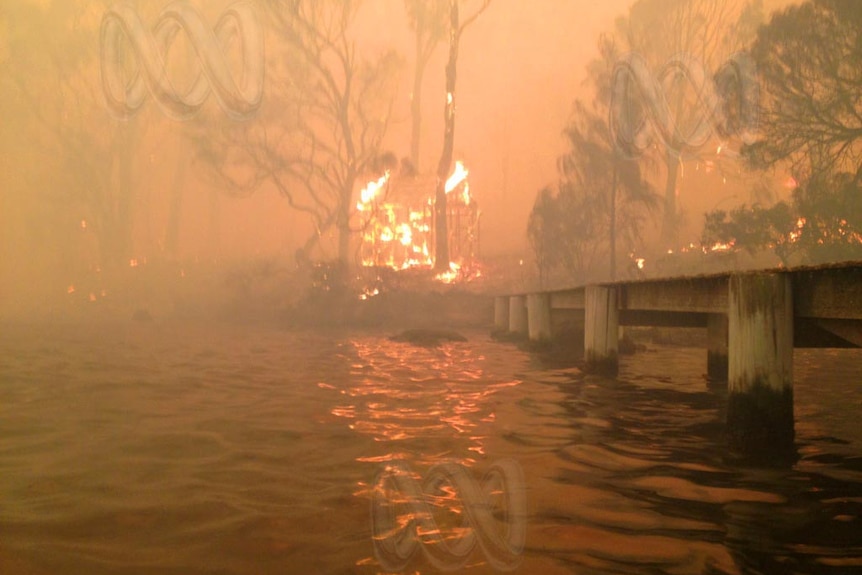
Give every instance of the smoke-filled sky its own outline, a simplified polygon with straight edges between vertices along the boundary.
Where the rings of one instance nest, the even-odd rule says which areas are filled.
[[[526,245],[526,219],[535,194],[541,186],[554,181],[556,159],[564,150],[561,134],[575,97],[584,94],[585,65],[599,54],[596,48],[599,32],[611,28],[614,18],[626,10],[629,0],[615,0],[599,3],[582,0],[545,0],[526,2],[518,0],[496,0],[463,35],[458,65],[456,140],[456,157],[462,159],[471,171],[472,188],[483,209],[483,253],[503,253],[523,250]],[[426,119],[422,156],[426,166],[434,166],[440,154],[443,132],[444,70],[448,48],[443,42],[429,66],[425,93]],[[392,26],[387,33],[403,46],[410,47],[409,30],[402,26]],[[392,0],[379,0],[375,7],[382,18],[395,18]],[[409,123],[404,121],[400,138],[392,138],[392,147],[401,144],[406,152],[409,148]],[[405,92],[403,110],[407,111]]]
[[[587,64],[597,56],[598,35],[612,30],[614,19],[626,13],[632,0],[497,0],[464,32],[458,65],[455,159],[462,160],[471,171],[471,189],[482,210],[482,254],[527,254],[526,221],[537,190],[556,180],[556,159],[566,149],[561,134],[576,97],[592,97],[584,84]],[[0,64],[4,69],[2,112],[9,122],[2,135],[2,275],[6,293],[24,291],[21,277],[64,267],[57,262],[89,257],[75,233],[88,232],[97,218],[81,199],[63,203],[63,191],[75,186],[86,194],[98,194],[100,178],[115,178],[123,166],[88,172],[85,166],[98,165],[105,150],[91,149],[67,138],[66,125],[80,120],[68,108],[69,94],[98,99],[102,88],[98,69],[99,21],[112,2],[66,3],[47,0],[1,0],[0,13]],[[291,258],[312,229],[306,216],[292,209],[271,185],[264,185],[254,194],[238,199],[212,193],[212,185],[191,162],[183,122],[164,117],[152,97],[129,123],[141,141],[131,173],[137,190],[131,210],[134,230],[131,256],[155,257],[164,249],[172,185],[184,188],[176,253],[183,257],[250,258],[264,256]],[[367,0],[354,30],[362,58],[395,47],[403,61],[393,120],[383,147],[401,157],[410,155],[410,89],[413,61],[413,39],[401,0]],[[442,41],[427,67],[423,92],[424,106],[421,169],[431,172],[440,157],[443,133],[444,73],[448,46]],[[75,22],[69,47],[53,47],[60,57],[32,57],[28,51],[38,52],[42,43],[66,37],[58,22]],[[105,133],[118,122],[103,105],[85,120],[95,133]],[[154,0],[134,4],[143,21],[152,24],[165,2]],[[192,3],[208,22],[216,22],[227,3]],[[702,205],[714,205],[738,194],[718,191],[700,199]],[[264,107],[270,114],[279,107],[270,85],[264,84]],[[207,117],[218,116],[215,101],[206,103]],[[464,2],[464,17],[481,2]],[[87,6],[78,14],[69,15],[70,6]],[[785,2],[765,2],[767,10]],[[267,83],[279,77],[268,73]]]

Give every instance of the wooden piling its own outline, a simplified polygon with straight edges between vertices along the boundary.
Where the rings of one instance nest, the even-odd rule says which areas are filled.
[[[793,302],[790,276],[783,273],[751,273],[730,276],[729,286],[728,332],[729,338],[728,395],[727,428],[731,446],[748,458],[759,459],[785,459],[794,453],[794,433],[792,375],[793,341]]]
[[[619,312],[617,302],[617,292],[615,286],[585,286],[585,360],[588,368],[609,375],[615,375],[618,371]]]
[[[724,314],[709,314],[707,318],[707,374],[711,382],[727,382],[728,372],[728,317]]]
[[[517,295],[509,297],[509,330],[512,334],[528,335],[528,321],[526,304],[526,300],[525,296]]]
[[[551,337],[550,296],[545,293],[536,293],[527,295],[528,335],[530,340],[538,342],[549,341]]]

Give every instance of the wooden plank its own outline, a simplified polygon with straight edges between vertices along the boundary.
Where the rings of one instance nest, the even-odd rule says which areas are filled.
[[[671,280],[653,280],[637,282],[622,285],[620,289],[620,309],[633,310],[647,310],[677,312],[726,313],[728,304],[728,284],[727,276],[710,276],[706,277],[682,278]]]
[[[801,317],[845,319],[862,319],[862,266],[856,265],[831,267],[791,271],[793,282],[795,316]]]
[[[551,309],[585,309],[585,289],[582,287],[569,290],[554,291],[549,293],[550,297],[550,305]]]
[[[797,318],[794,327],[794,346],[798,348],[855,348],[862,347],[862,321],[841,319],[831,319]]]
[[[620,310],[619,321],[619,325],[626,326],[647,326],[670,327],[707,327],[707,322],[708,314],[697,312],[672,312],[652,310]]]

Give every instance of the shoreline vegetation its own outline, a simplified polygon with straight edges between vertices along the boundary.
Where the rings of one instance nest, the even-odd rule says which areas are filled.
[[[182,262],[154,261],[108,271],[89,271],[63,277],[29,278],[27,283],[38,288],[5,292],[0,309],[0,320],[10,322],[53,322],[201,320],[240,323],[270,323],[288,328],[322,327],[407,329],[416,328],[488,328],[493,321],[493,298],[489,295],[505,287],[494,288],[486,278],[457,278],[451,284],[437,280],[430,270],[397,271],[386,268],[366,268],[347,274],[332,265],[323,264],[301,267],[272,259],[231,263],[221,262]]]
[[[93,274],[63,288],[58,280],[52,293],[32,293],[8,299],[0,316],[4,322],[126,322],[138,324],[175,321],[210,321],[243,324],[267,324],[286,329],[366,329],[385,332],[392,340],[430,347],[464,339],[459,330],[486,334],[493,339],[510,342],[548,362],[572,364],[582,360],[584,331],[576,325],[564,323],[555,326],[553,341],[536,343],[514,334],[493,331],[494,294],[516,291],[523,287],[511,281],[513,273],[502,265],[485,264],[479,277],[457,278],[451,283],[442,282],[429,270],[396,271],[388,268],[364,269],[348,276],[331,265],[321,264],[301,268],[269,259],[237,263],[173,263],[156,261],[108,273]],[[659,328],[626,328],[620,343],[621,354],[635,353],[656,346],[704,346],[702,330]]]

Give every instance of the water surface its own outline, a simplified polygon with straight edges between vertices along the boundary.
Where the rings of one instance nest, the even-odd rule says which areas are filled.
[[[374,553],[369,505],[376,473],[394,463],[406,465],[420,478],[441,461],[466,466],[479,482],[495,461],[514,460],[523,471],[527,508],[526,543],[517,572],[654,574],[843,573],[862,569],[862,429],[860,425],[862,355],[857,351],[796,351],[796,426],[799,460],[791,469],[740,467],[725,451],[723,433],[725,392],[706,383],[704,350],[655,346],[623,361],[619,377],[612,380],[584,374],[575,368],[545,367],[538,358],[479,332],[468,332],[469,341],[427,348],[389,341],[384,332],[293,332],[275,327],[170,322],[5,325],[0,330],[0,574],[378,573],[382,569]],[[496,571],[478,546],[462,570],[476,574]],[[410,560],[407,572],[437,573],[420,552]],[[452,515],[460,515],[457,494],[451,494]]]

